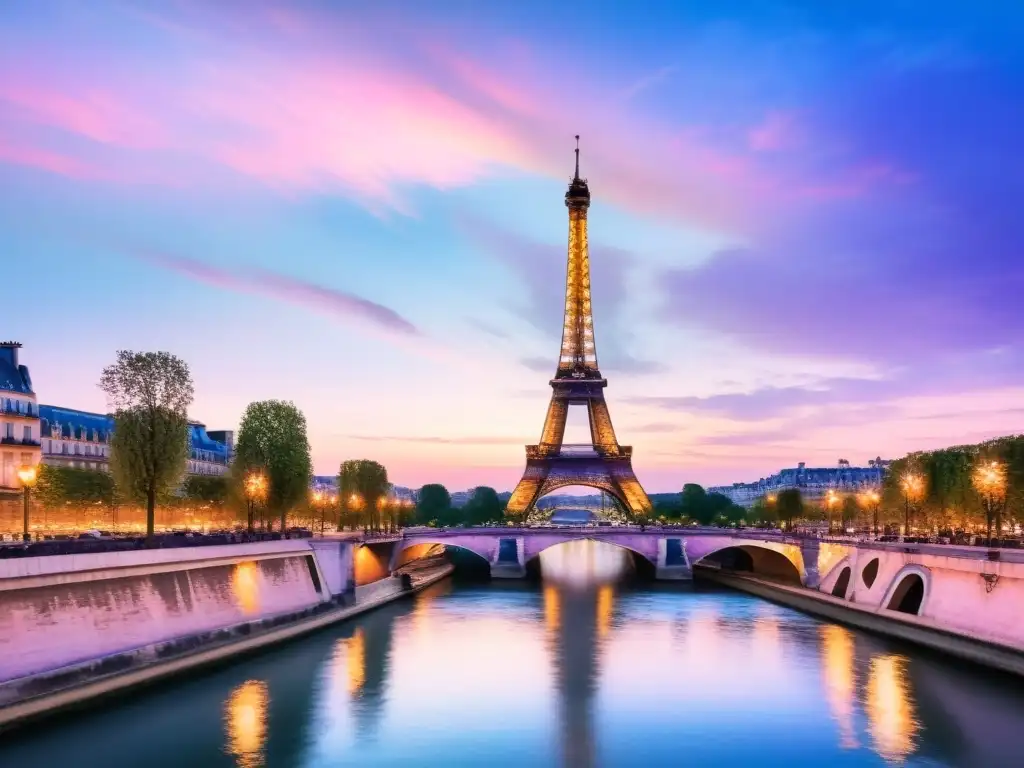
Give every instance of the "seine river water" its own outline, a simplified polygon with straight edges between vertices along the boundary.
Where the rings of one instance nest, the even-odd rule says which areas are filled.
[[[581,541],[544,554],[544,583],[438,584],[413,599],[393,604],[346,624],[236,664],[14,736],[0,737],[0,765],[94,768],[394,766],[861,766],[907,765],[994,768],[1024,765],[1024,700],[1019,683],[846,629],[743,594],[699,586],[626,585],[615,580],[624,564],[622,551]]]

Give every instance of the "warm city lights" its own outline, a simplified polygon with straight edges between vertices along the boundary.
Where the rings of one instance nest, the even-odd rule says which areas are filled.
[[[38,474],[37,469],[34,465],[24,465],[18,468],[17,475],[22,486],[28,488],[32,487],[36,482]]]

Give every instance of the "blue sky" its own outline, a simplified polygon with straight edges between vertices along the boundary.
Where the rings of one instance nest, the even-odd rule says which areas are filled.
[[[634,445],[635,468],[650,491],[758,477],[800,460],[825,466],[1022,431],[1022,244],[1024,92],[1022,8],[1013,3],[591,3],[585,9],[541,3],[296,3],[98,2],[38,2],[4,10],[0,23],[0,226],[6,260],[31,269],[31,311],[11,313],[4,334],[21,340],[42,402],[102,411],[99,373],[119,349],[167,349],[189,362],[198,388],[192,415],[213,427],[234,427],[249,400],[292,399],[307,415],[317,472],[330,473],[348,457],[380,459],[397,483],[513,486],[523,466],[523,444],[538,438],[557,354],[567,226],[561,197],[572,168],[572,134],[582,134],[582,165],[594,198],[590,221],[598,353],[620,442]]]

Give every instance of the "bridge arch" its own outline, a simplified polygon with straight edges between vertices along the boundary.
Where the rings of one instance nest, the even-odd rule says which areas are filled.
[[[714,536],[710,537],[691,537],[688,542],[690,561],[698,570],[701,565],[757,574],[801,585],[807,577],[800,546],[776,542]]]
[[[892,579],[880,606],[886,609],[914,615],[923,615],[930,595],[931,583],[931,574],[929,569],[925,567],[911,564],[900,569]]]
[[[413,561],[426,556],[434,547],[442,547],[446,549],[452,549],[472,557],[476,565],[486,566],[489,572],[491,561],[494,554],[492,550],[496,547],[496,542],[487,537],[473,537],[463,536],[457,537],[431,536],[427,535],[401,540],[396,547],[392,561],[392,571]]]
[[[853,559],[847,555],[832,566],[827,573],[821,577],[819,588],[821,592],[845,599],[850,590],[851,585],[856,586],[853,577]]]
[[[618,537],[606,536],[564,535],[560,536],[543,537],[543,541],[532,543],[527,539],[524,554],[524,564],[528,575],[538,575],[540,571],[540,559],[542,554],[559,547],[578,542],[596,542],[600,544],[610,545],[625,552],[628,556],[637,576],[643,579],[654,578],[656,572],[657,552],[648,547],[637,546],[621,539],[628,539],[628,536]]]

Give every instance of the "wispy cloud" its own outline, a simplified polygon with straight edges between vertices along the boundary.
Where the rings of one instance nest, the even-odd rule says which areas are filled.
[[[294,304],[348,321],[358,321],[390,333],[402,336],[418,336],[420,332],[415,325],[388,307],[353,294],[251,266],[232,270],[220,268],[188,258],[148,251],[134,254],[142,260],[209,285],[239,292],[260,295]]]

